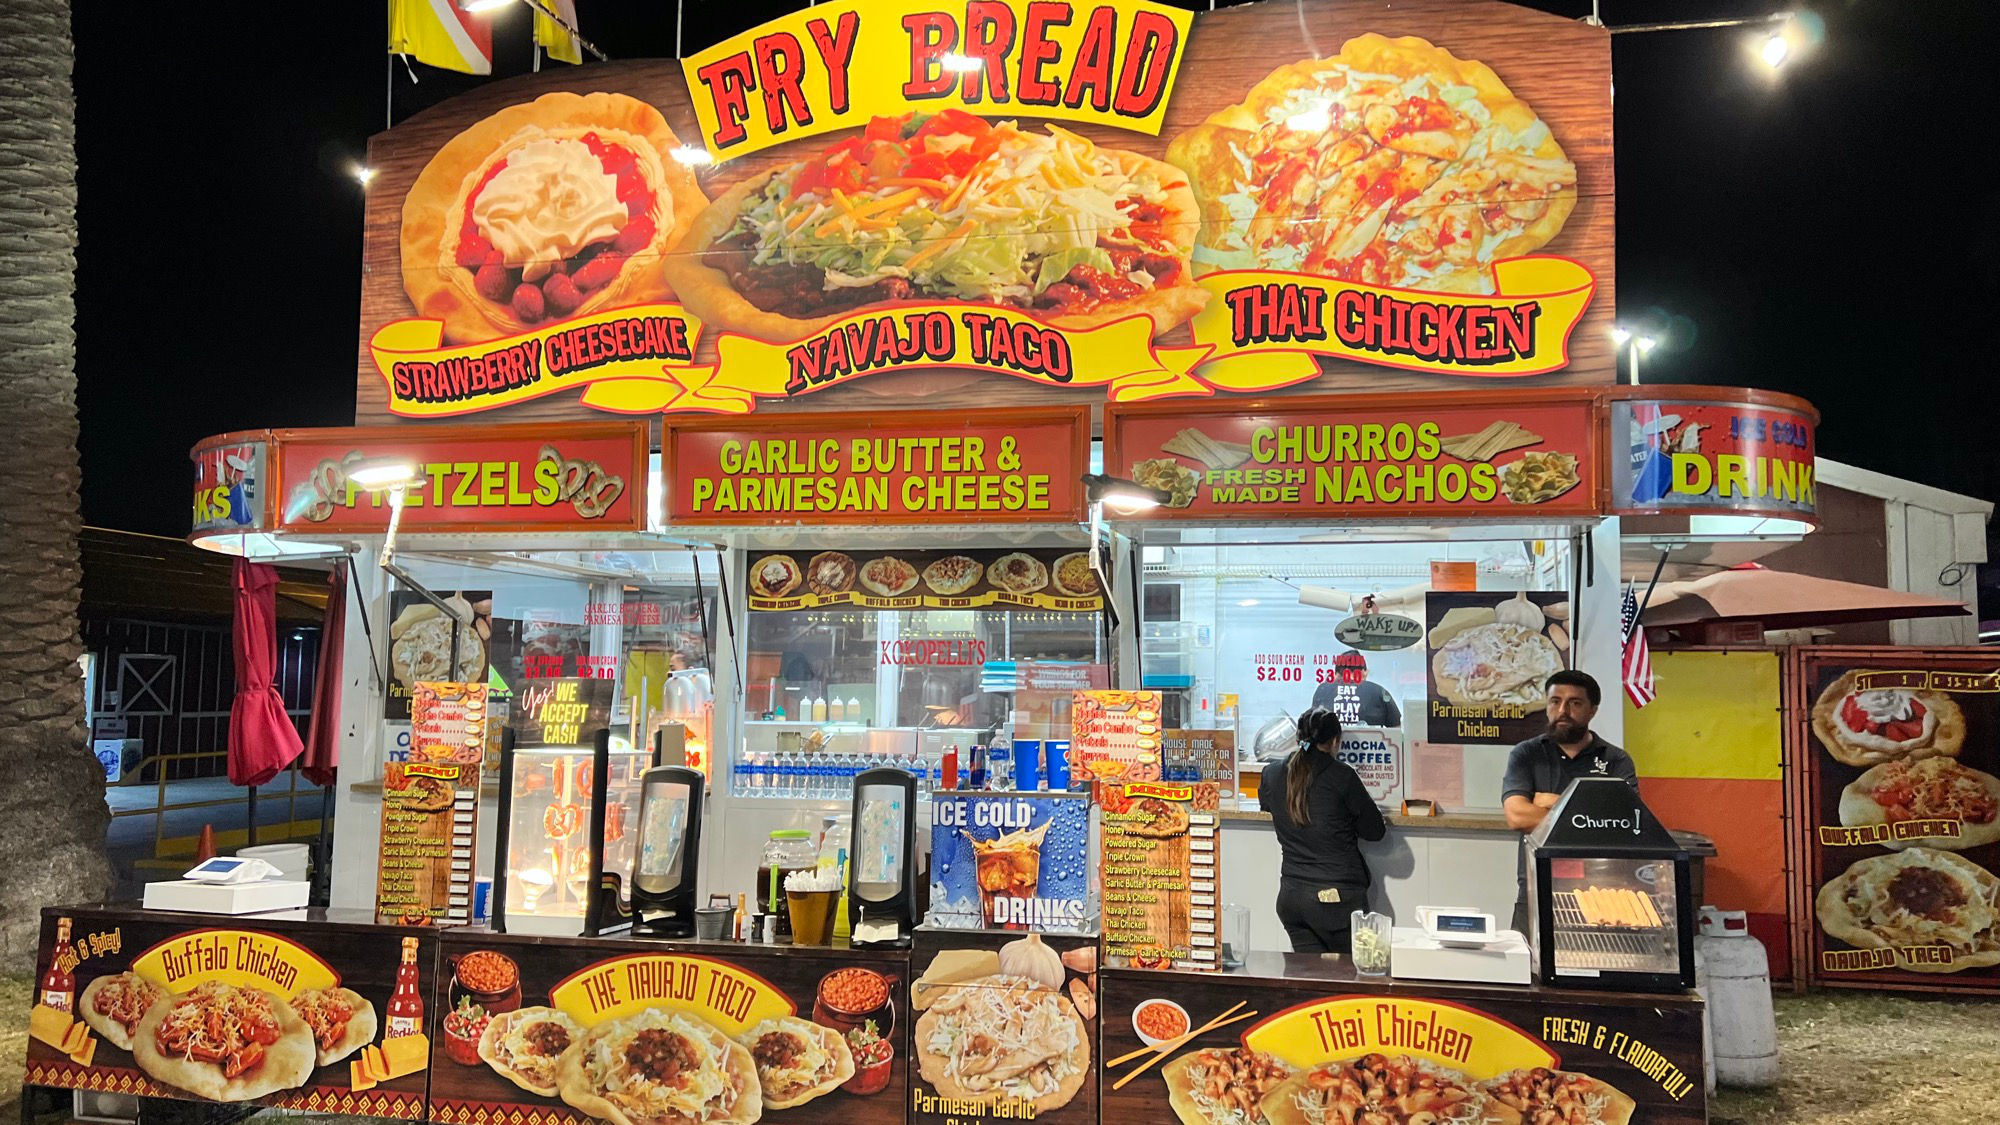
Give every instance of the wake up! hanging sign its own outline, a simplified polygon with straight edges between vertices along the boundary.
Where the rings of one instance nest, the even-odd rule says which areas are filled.
[[[1545,376],[1540,382],[1611,383],[1613,230],[1608,37],[1603,30],[1497,2],[1306,0],[1193,14],[1145,1],[975,0],[954,8],[912,0],[837,0],[792,13],[684,59],[617,63],[494,84],[372,140],[358,413],[365,419],[450,417],[506,408],[540,418],[595,411],[740,413],[799,405],[956,407],[1101,398],[1120,401],[1282,390],[1409,389],[1464,377]]]

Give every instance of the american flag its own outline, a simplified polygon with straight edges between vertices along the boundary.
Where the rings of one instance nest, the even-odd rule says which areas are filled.
[[[1623,593],[1621,609],[1621,628],[1627,636],[1621,660],[1621,676],[1625,693],[1635,708],[1642,708],[1657,698],[1649,650],[1644,627],[1634,623],[1640,611],[1633,587],[1628,584]]]

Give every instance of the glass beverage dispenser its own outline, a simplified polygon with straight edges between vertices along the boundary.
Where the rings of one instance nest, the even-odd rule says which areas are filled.
[[[632,930],[633,936],[679,939],[694,935],[695,884],[698,867],[705,778],[700,770],[678,765],[662,765],[644,774],[638,826],[637,862],[631,890]]]
[[[852,946],[859,948],[909,948],[917,910],[914,813],[917,781],[909,772],[891,767],[865,770],[854,778],[849,855],[849,912]]]

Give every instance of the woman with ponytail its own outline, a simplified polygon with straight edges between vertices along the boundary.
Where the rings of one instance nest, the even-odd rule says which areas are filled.
[[[1349,953],[1351,911],[1368,908],[1367,892],[1371,877],[1358,842],[1380,840],[1386,833],[1386,823],[1353,769],[1336,759],[1342,726],[1334,711],[1315,705],[1297,719],[1299,747],[1284,760],[1265,766],[1258,795],[1261,805],[1271,816],[1283,855],[1276,910],[1296,952]]]

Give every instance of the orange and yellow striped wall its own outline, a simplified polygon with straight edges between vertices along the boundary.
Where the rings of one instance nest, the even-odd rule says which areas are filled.
[[[1706,862],[1706,904],[1747,913],[1751,931],[1768,949],[1773,980],[1790,976],[1787,927],[1782,772],[1782,699],[1778,653],[1765,651],[1653,651],[1652,658],[1658,696],[1642,710],[1625,703],[1625,740],[1640,775],[1640,791],[1649,808],[1670,828],[1702,833],[1713,840],[1719,854]]]

